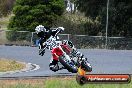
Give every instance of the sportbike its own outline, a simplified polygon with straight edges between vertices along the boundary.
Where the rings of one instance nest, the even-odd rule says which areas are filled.
[[[46,48],[51,50],[51,51],[54,56],[54,59],[55,57],[58,61],[59,62],[61,63],[62,67],[61,66],[58,66],[62,68],[58,68],[61,69],[67,69],[69,72],[76,73],[78,72],[78,68],[80,67],[86,71],[90,72],[91,70],[92,72],[92,68],[90,64],[87,59],[88,58],[83,58],[85,57],[81,58],[77,56],[79,55],[74,54],[72,49],[71,49],[69,45],[66,45],[62,43],[63,44],[59,43],[62,41],[56,41],[56,36],[51,36],[50,38],[45,41],[47,42],[44,42],[44,44],[45,48],[43,49],[42,50],[42,51],[46,49]]]

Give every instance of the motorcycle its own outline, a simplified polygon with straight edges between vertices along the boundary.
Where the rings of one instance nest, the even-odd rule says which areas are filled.
[[[92,69],[92,68],[87,59],[88,58],[83,58],[79,59],[81,58],[79,57],[72,52],[71,52],[72,50],[68,45],[60,44],[61,41],[56,41],[56,36],[52,36],[48,39],[46,40],[48,41],[44,42],[44,44],[45,48],[42,49],[39,53],[39,54],[47,48],[47,49],[51,50],[52,53],[55,59],[56,58],[63,66],[64,67],[60,68],[60,70],[63,69],[63,68],[68,70],[69,72],[76,73],[78,72],[78,68],[80,68],[80,67],[86,71],[91,71]]]
[[[92,67],[89,63],[87,59],[88,58],[81,58],[77,56],[79,55],[75,55],[75,54],[70,51],[72,51],[70,47],[67,45],[62,45],[64,44],[60,45],[58,49],[60,49],[60,52],[63,53],[63,54],[59,56],[59,60],[62,65],[70,72],[75,73],[77,73],[79,68],[80,68],[88,72],[91,72],[92,71]],[[57,54],[56,51],[55,53]]]

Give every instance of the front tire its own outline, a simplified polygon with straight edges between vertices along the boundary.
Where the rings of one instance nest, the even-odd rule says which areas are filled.
[[[62,65],[70,72],[75,73],[77,73],[77,68],[72,61],[67,60],[65,56],[63,55],[59,57],[59,60]]]
[[[92,67],[88,61],[87,62],[87,58],[85,59],[81,62],[81,66],[85,71],[90,72],[92,71]]]

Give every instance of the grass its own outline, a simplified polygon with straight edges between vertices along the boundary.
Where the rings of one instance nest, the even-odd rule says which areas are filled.
[[[0,80],[0,88],[132,88],[132,83],[128,84],[89,84],[79,85],[76,81],[74,77],[71,78],[67,77],[69,78],[63,77],[65,78],[51,78],[41,79],[37,79],[21,80]]]
[[[10,60],[4,59],[0,59],[0,72],[12,71],[17,70],[23,69],[25,66],[24,64],[16,62],[15,60]]]
[[[67,80],[59,79],[56,79],[52,80],[48,80],[44,83],[47,85],[44,87],[49,88],[132,88],[132,83],[128,84],[89,84],[81,85],[77,84],[77,83],[75,79]]]

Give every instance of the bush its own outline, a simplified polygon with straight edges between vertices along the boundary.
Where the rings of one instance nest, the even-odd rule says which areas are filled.
[[[59,16],[63,14],[64,8],[64,1],[62,0],[54,0],[46,2],[46,0],[16,0],[15,6],[13,7],[13,11],[14,15],[10,20],[8,27],[8,30],[17,31],[34,31],[35,27],[39,25],[43,25],[48,27],[52,27],[54,20],[56,20]],[[11,33],[7,33],[7,38],[12,41],[14,40],[23,39],[21,40],[25,39],[26,34],[24,35],[23,33],[22,35],[13,33],[14,32],[9,32]],[[15,38],[17,39],[14,39]]]

